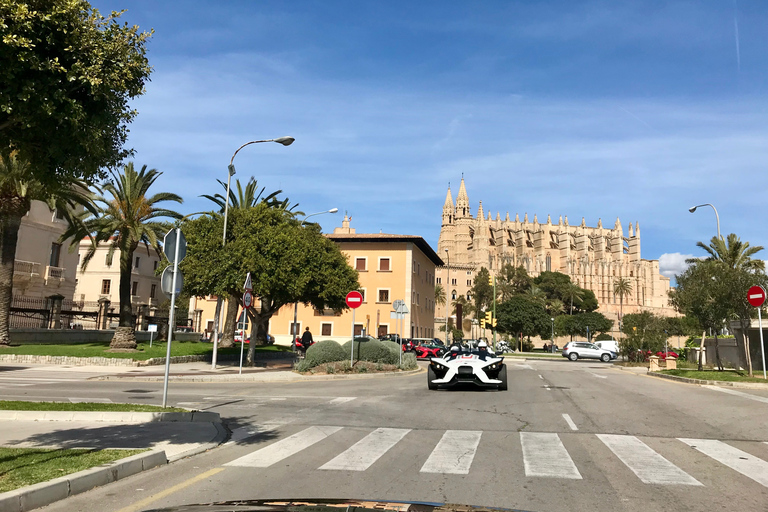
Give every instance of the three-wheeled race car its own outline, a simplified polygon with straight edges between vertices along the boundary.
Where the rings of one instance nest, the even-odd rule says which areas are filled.
[[[496,388],[502,390],[508,390],[506,366],[503,362],[504,357],[498,357],[484,347],[468,351],[455,346],[442,357],[432,357],[427,370],[428,386],[429,390],[435,390],[441,387],[450,387],[462,384],[473,384],[480,387]]]

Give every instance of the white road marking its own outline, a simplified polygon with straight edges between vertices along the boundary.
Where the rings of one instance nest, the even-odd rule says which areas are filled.
[[[336,470],[365,471],[390,449],[398,443],[411,429],[379,428],[336,457],[319,468],[322,470]]]
[[[644,483],[649,484],[676,485],[689,485],[702,486],[700,482],[670,462],[652,449],[635,436],[604,434],[597,434],[598,438]]]
[[[705,388],[714,390],[752,400],[765,403],[768,403],[768,398],[750,394],[748,393],[742,392],[727,388],[716,386],[704,385]]]
[[[548,391],[551,391],[551,388],[548,386],[547,386],[544,388]]]
[[[527,477],[543,477],[577,479],[583,479],[570,456],[556,433],[544,433],[520,432],[520,438],[522,447],[525,471]]]
[[[273,397],[269,399],[272,401],[284,401],[288,399],[284,397],[283,397]]]
[[[538,375],[540,379],[543,379],[543,376],[542,375]]]
[[[569,415],[564,413],[565,414],[561,414],[566,421],[571,429],[575,431],[579,429],[578,428]]]
[[[447,430],[419,472],[428,473],[468,474],[471,465],[475,455],[482,433],[481,431],[471,431]]]
[[[516,364],[517,367],[525,369],[533,369],[533,367],[527,364]]]
[[[354,400],[358,397],[338,397],[328,402],[331,404],[339,404],[349,402]]]
[[[758,458],[748,453],[716,440],[691,439],[687,438],[679,438],[679,440],[747,477],[768,488],[768,462]]]
[[[328,426],[312,426],[298,433],[292,435],[266,447],[251,453],[228,463],[223,465],[227,466],[254,467],[268,467],[305,449],[326,438],[336,432],[342,429],[342,427]]]
[[[112,399],[104,398],[68,398],[71,403],[113,403]]]
[[[78,380],[82,380],[75,378],[70,379],[50,378],[43,378],[25,377],[20,375],[16,377],[0,377],[0,381],[12,380],[23,381],[34,381],[44,383],[67,382],[72,382]]]
[[[589,373],[595,377],[605,379],[608,377],[596,374],[592,372],[587,372]]]

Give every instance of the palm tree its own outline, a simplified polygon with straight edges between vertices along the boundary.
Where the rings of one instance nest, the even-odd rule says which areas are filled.
[[[623,316],[623,298],[630,295],[632,291],[632,286],[630,280],[626,278],[620,278],[615,281],[613,290],[615,295],[618,295],[620,300],[619,330],[621,330],[621,323]]]
[[[435,284],[435,294],[434,299],[436,304],[442,306],[446,304],[446,292],[442,284]]]
[[[531,285],[531,287],[526,291],[524,295],[528,298],[534,302],[538,304],[544,305],[546,300],[546,293],[542,289],[535,285]]]
[[[86,183],[79,180],[59,181],[43,184],[33,177],[30,166],[26,161],[20,160],[13,154],[3,153],[0,157],[0,346],[10,344],[10,307],[12,298],[13,278],[18,235],[22,219],[29,211],[33,200],[45,202],[51,210],[59,212],[66,222],[72,225],[80,222],[76,212],[81,208],[94,210]]]
[[[110,243],[110,257],[116,250],[120,250],[119,326],[109,347],[136,349],[135,330],[131,300],[131,274],[134,250],[142,243],[161,253],[160,241],[171,225],[167,222],[158,222],[157,218],[181,219],[182,215],[175,211],[156,207],[159,203],[167,201],[182,203],[183,199],[174,193],[161,192],[148,197],[149,190],[161,173],[155,169],[148,169],[145,164],[137,173],[132,162],[124,166],[122,173],[111,172],[112,179],[101,187],[102,195],[94,199],[98,212],[83,221],[85,233],[92,236],[92,244],[84,256],[81,267],[85,269],[101,243]],[[78,230],[74,229],[71,234],[79,234]]]
[[[229,209],[246,209],[255,207],[259,204],[264,203],[270,207],[283,210],[291,216],[301,215],[304,213],[297,211],[292,211],[297,207],[298,203],[289,207],[289,199],[280,200],[277,196],[282,193],[281,189],[264,196],[265,187],[258,189],[257,181],[254,177],[250,177],[244,188],[238,178],[235,183],[235,187],[231,187],[229,193]],[[230,295],[227,299],[227,306],[226,319],[223,323],[222,335],[218,345],[223,348],[234,346],[234,337],[238,319],[239,295]],[[226,203],[224,195],[218,193],[214,195],[205,194],[201,196],[214,202],[219,208],[219,213],[224,214]],[[216,180],[226,190],[228,185],[220,180]]]
[[[573,283],[569,283],[564,287],[562,295],[563,297],[569,299],[570,303],[570,315],[573,315],[573,305],[574,299],[582,299],[584,296],[584,290],[577,285]]]
[[[747,270],[763,270],[765,266],[763,260],[750,258],[759,251],[763,250],[763,246],[758,246],[750,247],[749,242],[742,242],[736,234],[732,233],[725,239],[716,236],[712,238],[708,246],[701,242],[697,242],[697,246],[705,250],[709,255],[705,260],[722,262],[727,267],[732,270],[742,269]],[[696,259],[691,259],[689,263],[697,261]]]

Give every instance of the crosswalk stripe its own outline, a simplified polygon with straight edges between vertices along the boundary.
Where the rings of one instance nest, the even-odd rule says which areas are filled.
[[[559,437],[557,433],[544,433],[522,432],[520,434],[526,476],[577,479],[583,479]]]
[[[342,427],[328,426],[313,426],[274,443],[268,446],[225,464],[225,466],[254,467],[259,467],[263,468],[268,467],[315,444],[342,429]]]
[[[366,470],[390,449],[398,443],[411,429],[379,428],[336,457],[319,468],[322,470],[339,470],[362,471]]]
[[[748,453],[716,440],[710,440],[683,438],[679,438],[679,440],[747,477],[768,488],[768,462],[758,458]]]
[[[419,472],[425,473],[468,474],[483,432],[474,431],[447,430]]]
[[[702,485],[700,482],[670,462],[652,449],[635,436],[604,434],[598,434],[597,436],[643,483],[652,484],[681,485]]]
[[[356,399],[356,397],[338,397],[328,402],[331,404],[339,404],[348,402],[352,401]]]

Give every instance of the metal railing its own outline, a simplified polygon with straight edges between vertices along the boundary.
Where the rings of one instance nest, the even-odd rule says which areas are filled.
[[[64,274],[66,269],[65,268],[50,266],[46,266],[46,279],[55,279],[64,280],[65,278]]]

